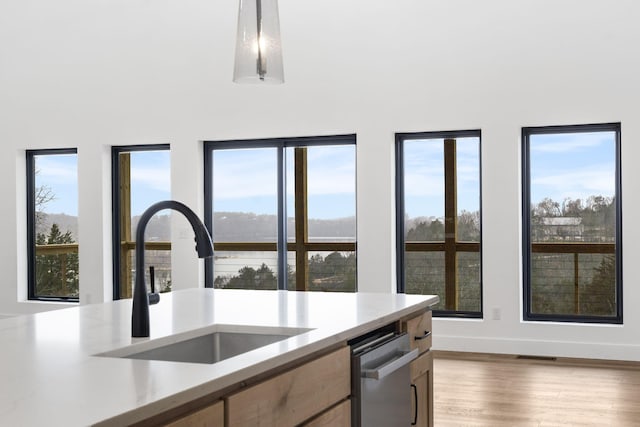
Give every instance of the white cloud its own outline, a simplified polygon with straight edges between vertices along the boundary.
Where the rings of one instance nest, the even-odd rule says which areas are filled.
[[[604,144],[611,144],[614,140],[614,134],[611,132],[598,132],[596,133],[564,134],[536,135],[531,136],[531,142],[530,149],[535,152],[554,153],[570,152],[587,148],[591,148],[600,146]]]
[[[58,183],[66,183],[75,182],[77,179],[77,163],[75,155],[38,156],[36,159],[36,170],[37,174],[36,179],[39,181],[44,181],[43,184]]]
[[[231,167],[221,171],[214,172],[213,187],[213,194],[215,199],[235,199],[259,196],[277,196],[277,179],[274,168],[263,169],[265,168],[241,170],[235,170],[239,168]]]
[[[270,151],[265,150],[239,151],[219,153],[214,165],[214,198],[219,200],[228,199],[238,199],[261,196],[277,197],[277,178],[276,165],[277,161],[275,149]],[[309,192],[315,195],[338,194],[349,194],[355,192],[355,156],[353,147],[322,147],[323,149],[310,149],[308,153],[308,184]],[[290,157],[287,162],[288,167],[287,192],[294,193],[293,162]]]
[[[479,160],[476,156],[475,158],[458,158],[457,173],[457,179],[459,187],[466,185],[470,185],[475,182],[475,186],[479,186],[480,173]]]
[[[141,167],[136,167],[131,170],[131,177],[132,185],[140,185],[141,187],[161,191],[170,191],[170,171],[165,168]]]
[[[276,165],[277,161],[276,150],[272,148],[266,149],[255,149],[223,150],[214,152],[213,179],[213,193],[214,199],[238,199],[257,196],[275,196],[277,192],[277,184]]]
[[[573,199],[580,198],[584,199],[590,196],[596,195],[611,196],[615,195],[615,187],[614,170],[613,165],[605,165],[596,169],[578,169],[562,173],[532,179],[532,195],[535,201],[545,197],[549,197],[557,201],[561,201],[568,197]]]
[[[317,173],[308,175],[308,190],[310,194],[315,195],[344,194],[355,194],[355,174],[353,169],[350,170],[346,169],[332,171],[330,174]]]
[[[437,171],[432,171],[428,173],[411,173],[405,174],[404,183],[405,181],[405,196],[411,197],[426,196],[440,196],[444,197],[444,177],[441,171],[439,174]]]
[[[321,149],[309,150],[308,165],[308,190],[310,194],[317,195],[342,194],[355,194],[356,179],[355,160],[355,147],[337,147],[330,149],[326,146]],[[293,191],[293,187],[293,183],[287,182],[292,185],[289,191]]]

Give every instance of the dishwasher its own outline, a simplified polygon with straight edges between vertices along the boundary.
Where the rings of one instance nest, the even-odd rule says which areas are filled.
[[[352,388],[352,427],[392,427],[397,426],[405,427],[412,425],[411,408],[411,393],[410,362],[418,357],[419,349],[410,350],[408,333],[397,333],[394,328],[389,327],[371,333],[356,342],[350,342],[351,348]]]

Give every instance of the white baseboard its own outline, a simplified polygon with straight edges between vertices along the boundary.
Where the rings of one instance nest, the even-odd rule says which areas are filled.
[[[523,355],[546,356],[631,361],[640,361],[640,345],[629,344],[591,343],[533,340],[519,340],[488,337],[445,336],[434,334],[433,343],[433,350],[489,353]]]

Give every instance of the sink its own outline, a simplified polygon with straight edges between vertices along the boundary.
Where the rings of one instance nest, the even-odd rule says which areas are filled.
[[[237,330],[238,326],[227,328],[218,326],[213,332],[208,329],[204,331],[200,331],[201,335],[194,336],[193,332],[154,341],[150,341],[137,346],[132,346],[97,355],[101,356],[148,360],[211,364],[254,350],[261,347],[281,341],[310,330],[298,328],[246,328],[249,330]]]
[[[225,332],[215,332],[210,334],[136,353],[131,354],[123,357],[135,359],[172,361],[177,362],[204,363],[211,364],[255,349],[290,337],[287,335],[255,334],[249,333]]]

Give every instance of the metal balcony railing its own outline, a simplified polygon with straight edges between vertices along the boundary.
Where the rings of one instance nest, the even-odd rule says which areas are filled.
[[[309,253],[334,252],[350,252],[355,253],[357,246],[356,242],[306,242],[298,243],[290,242],[287,243],[287,251],[296,255],[295,269],[288,283],[289,289],[293,290],[295,284],[295,290],[328,290],[355,291],[355,276],[351,285],[346,285],[339,279],[340,273],[336,271],[334,277],[320,279],[314,275],[309,266]],[[239,252],[248,254],[254,252],[270,252],[277,253],[277,242],[215,242],[213,250],[217,253]],[[238,265],[239,272],[243,265]],[[298,281],[303,279],[303,283]]]
[[[543,254],[556,255],[560,254],[571,255],[572,263],[571,274],[573,278],[573,314],[581,314],[580,306],[581,302],[581,280],[584,281],[585,272],[580,269],[580,255],[615,255],[615,243],[556,242],[545,242],[543,243],[532,243],[531,248],[532,254]],[[446,309],[453,310],[459,309],[459,298],[460,286],[457,269],[453,269],[450,279],[442,278],[444,293],[451,299]],[[428,252],[440,252],[444,253],[449,249],[444,242],[430,241],[412,242],[405,242],[405,249],[407,253]],[[480,244],[476,242],[455,242],[455,248],[452,252],[455,258],[455,253],[471,253],[480,251]],[[447,270],[438,264],[441,275],[446,276]]]
[[[67,282],[68,278],[69,264],[68,255],[73,254],[78,254],[79,250],[78,242],[69,244],[57,244],[35,245],[35,256],[56,256],[59,263],[60,275],[60,295],[56,295],[64,297],[68,296]],[[171,251],[171,242],[163,241],[153,241],[151,242],[145,242],[145,246],[146,250],[157,251]],[[132,254],[135,249],[136,243],[132,241],[121,241],[121,247],[126,259],[130,259]],[[124,263],[122,266],[122,273],[125,278],[125,283],[132,283],[133,278],[132,263]],[[130,297],[131,284],[125,293],[124,297]],[[78,272],[74,270],[74,275]]]
[[[580,255],[611,255],[615,254],[615,243],[594,243],[572,242],[545,242],[543,243],[531,243],[531,254],[537,254],[560,255],[558,254],[572,255],[573,271],[573,297],[574,305],[572,314],[581,315],[581,295],[580,288],[582,276],[580,266]]]

